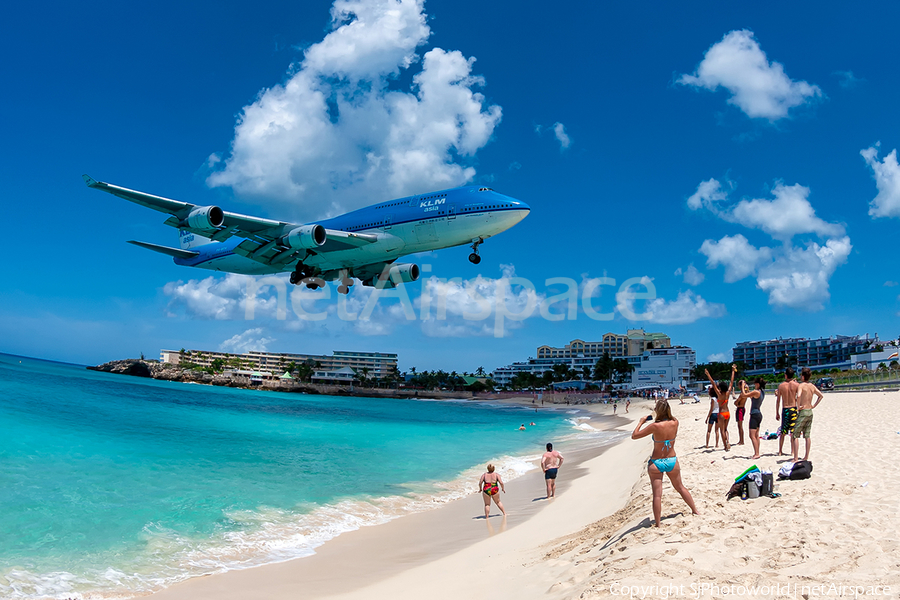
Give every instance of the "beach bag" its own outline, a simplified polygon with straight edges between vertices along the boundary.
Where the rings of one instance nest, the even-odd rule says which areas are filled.
[[[794,463],[793,467],[788,478],[791,480],[795,480],[810,479],[813,468],[812,462],[807,461],[799,461]]]
[[[729,500],[735,497],[738,497],[743,499],[747,498],[748,490],[747,482],[743,480],[733,484],[729,490],[726,495],[726,500]]]
[[[774,477],[772,473],[767,471],[763,471],[762,476],[762,485],[760,491],[760,495],[765,496],[771,497],[774,491]]]

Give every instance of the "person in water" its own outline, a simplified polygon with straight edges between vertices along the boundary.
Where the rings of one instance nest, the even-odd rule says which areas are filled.
[[[674,445],[678,430],[679,422],[672,414],[667,400],[661,398],[656,404],[654,411],[656,415],[654,423],[650,423],[654,416],[649,416],[639,421],[632,435],[632,439],[639,439],[651,434],[653,442],[653,449],[648,465],[648,474],[650,479],[653,496],[652,507],[655,524],[659,528],[661,517],[661,503],[663,483],[663,473],[667,473],[672,486],[676,490],[691,509],[693,514],[699,515],[690,492],[682,483],[680,466],[676,457]]]
[[[715,389],[719,408],[719,413],[718,424],[724,446],[725,451],[730,451],[730,446],[727,428],[730,421],[730,413],[728,404],[732,393],[735,374],[737,369],[736,365],[732,364],[731,369],[731,378],[729,382],[721,381],[717,384],[710,374],[708,370],[704,370],[710,382]]]
[[[505,486],[499,473],[495,473],[495,468],[493,464],[487,464],[487,472],[482,475],[479,481],[479,486],[482,492],[484,503],[484,511],[486,520],[489,516],[492,498],[504,517],[506,516],[506,511],[499,497],[501,491],[505,494]]]

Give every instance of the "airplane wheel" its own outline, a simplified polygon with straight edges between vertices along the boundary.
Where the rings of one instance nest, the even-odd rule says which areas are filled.
[[[345,285],[342,285],[337,288],[338,293],[343,294],[348,294],[349,292],[349,287]]]
[[[307,282],[306,287],[311,290],[315,290],[319,289],[319,286],[317,284],[313,283],[308,283]]]
[[[299,274],[295,271],[290,273],[290,282],[293,286],[294,285],[298,284],[299,280]]]
[[[478,254],[474,253],[473,253],[469,255],[469,261],[474,264],[478,265],[481,261],[481,257]]]

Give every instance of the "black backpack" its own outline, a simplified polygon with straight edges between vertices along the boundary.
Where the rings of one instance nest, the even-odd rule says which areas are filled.
[[[813,467],[811,462],[802,460],[794,463],[790,476],[786,479],[793,480],[797,480],[810,479]]]

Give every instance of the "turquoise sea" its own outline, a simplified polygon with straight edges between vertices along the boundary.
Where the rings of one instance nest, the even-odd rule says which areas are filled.
[[[87,593],[123,598],[164,587],[193,576],[301,557],[340,533],[432,507],[475,491],[477,479],[488,460],[499,464],[508,480],[534,467],[527,460],[541,454],[545,442],[600,434],[579,421],[576,411],[535,411],[479,403],[311,396],[164,382],[88,371],[83,367],[0,354],[0,598],[78,598]],[[518,432],[519,423],[534,420],[538,426]]]

